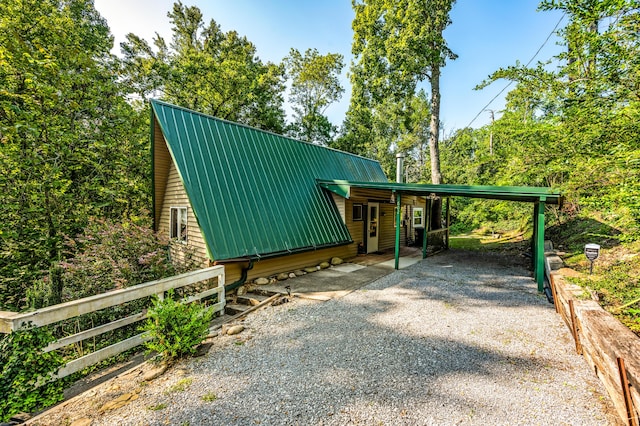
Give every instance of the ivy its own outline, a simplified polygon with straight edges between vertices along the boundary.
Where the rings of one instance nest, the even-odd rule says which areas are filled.
[[[21,412],[32,412],[38,409],[52,405],[63,399],[63,383],[59,381],[50,381],[51,375],[56,373],[63,364],[61,356],[54,351],[45,354],[42,349],[55,339],[50,332],[44,328],[27,327],[0,337],[0,421],[7,421],[11,416]]]

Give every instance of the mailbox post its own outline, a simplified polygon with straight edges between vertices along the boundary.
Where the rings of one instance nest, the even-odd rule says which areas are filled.
[[[585,255],[590,262],[591,262],[590,267],[590,274],[592,274],[593,270],[593,262],[598,258],[600,250],[600,245],[596,244],[586,244],[585,247],[584,251]]]

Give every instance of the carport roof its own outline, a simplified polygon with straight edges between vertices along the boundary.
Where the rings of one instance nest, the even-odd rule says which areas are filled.
[[[413,195],[426,196],[432,194],[443,197],[456,196],[475,198],[492,199],[526,202],[543,202],[549,204],[561,204],[563,198],[560,192],[544,187],[496,186],[473,185],[475,186],[435,184],[418,184],[387,182],[361,182],[341,180],[316,180],[321,187],[345,198],[350,198],[352,188],[359,188],[383,190],[388,190]]]

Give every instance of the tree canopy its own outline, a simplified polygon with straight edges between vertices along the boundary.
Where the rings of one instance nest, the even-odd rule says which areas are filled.
[[[500,118],[486,128],[460,131],[446,143],[444,171],[447,178],[458,183],[475,183],[490,182],[497,184],[552,186],[564,191],[567,197],[565,213],[575,214],[585,209],[617,217],[623,230],[637,234],[640,221],[640,143],[640,90],[639,32],[640,22],[639,4],[633,0],[615,0],[598,2],[581,0],[542,1],[540,11],[559,10],[565,12],[568,23],[559,33],[566,50],[552,60],[559,65],[553,70],[545,61],[528,68],[519,64],[498,70],[480,87],[500,79],[513,80],[517,86],[507,94],[507,105]],[[489,154],[488,137],[493,134],[495,153]]]
[[[103,216],[135,215],[149,202],[148,181],[140,178],[146,173],[146,143],[139,132],[147,124],[125,100],[126,93],[118,80],[118,64],[110,54],[112,40],[106,23],[95,10],[90,0],[8,0],[0,3],[0,207],[3,219],[0,224],[0,294],[3,307],[17,308],[23,305],[26,288],[46,274],[52,264],[62,258],[64,239],[81,231],[90,215]]]
[[[221,118],[280,133],[284,132],[285,116],[283,107],[284,77],[284,66],[271,63],[264,63],[258,58],[255,45],[235,31],[223,32],[218,24],[212,18],[206,26],[201,12],[196,6],[186,6],[177,1],[168,15],[172,24],[172,40],[169,45],[159,34],[153,39],[153,49],[148,42],[133,34],[128,34],[126,42],[122,44],[125,77],[143,98],[155,96],[172,103]]]
[[[284,63],[291,80],[290,100],[294,113],[293,121],[290,132],[292,136],[300,139],[325,145],[332,141],[336,130],[325,114],[326,109],[332,104],[340,100],[344,90],[339,80],[340,73],[344,65],[342,55],[333,53],[322,55],[315,49],[307,49],[303,55],[296,49],[292,48],[288,56],[284,59]]]
[[[417,85],[427,79],[430,87],[429,112],[429,132],[423,132],[422,136],[429,139],[431,182],[441,184],[441,177],[438,146],[440,97],[440,72],[447,59],[455,59],[456,55],[449,49],[442,34],[451,21],[449,16],[454,0],[423,1],[413,0],[392,1],[388,0],[353,0],[355,15],[353,23],[354,35],[352,49],[355,58],[351,68],[351,79],[353,88],[350,106],[345,123],[345,135],[339,147],[357,152],[372,154],[384,162],[386,157],[393,157],[389,151],[402,147],[409,152],[412,148],[382,134],[382,139],[372,132],[388,123],[386,112],[390,106],[398,113],[405,111],[401,122],[417,118],[409,105],[416,105]],[[408,129],[416,128],[420,123],[404,126]],[[411,138],[406,135],[396,135],[405,141]],[[383,144],[370,142],[384,140]],[[397,130],[400,126],[392,126]],[[375,125],[381,119],[382,123]]]

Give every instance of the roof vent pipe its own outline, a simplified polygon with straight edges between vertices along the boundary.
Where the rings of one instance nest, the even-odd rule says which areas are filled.
[[[401,153],[397,153],[399,154],[396,154],[397,165],[396,170],[396,182],[399,183],[403,183],[404,161],[405,156]]]

